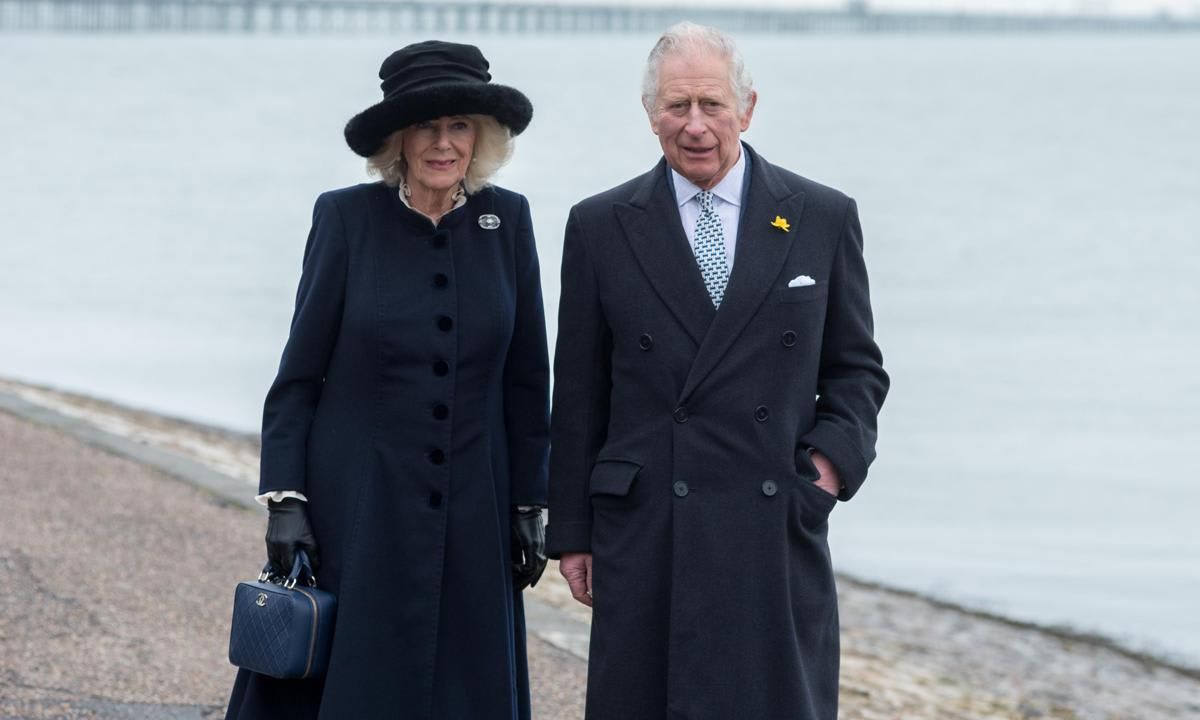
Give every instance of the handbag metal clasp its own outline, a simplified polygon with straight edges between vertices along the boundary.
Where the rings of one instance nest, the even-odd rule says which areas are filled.
[[[255,603],[258,607],[263,607],[266,605],[268,597],[266,593],[262,593],[260,592],[257,597]]]

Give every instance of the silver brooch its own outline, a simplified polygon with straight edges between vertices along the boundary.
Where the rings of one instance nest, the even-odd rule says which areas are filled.
[[[491,214],[483,214],[478,219],[478,223],[480,227],[486,230],[494,230],[500,227],[501,222],[498,216]]]

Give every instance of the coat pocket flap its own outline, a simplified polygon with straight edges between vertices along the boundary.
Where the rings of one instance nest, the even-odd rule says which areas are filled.
[[[632,461],[620,460],[601,460],[596,463],[590,477],[589,494],[593,496],[598,495],[605,495],[626,496],[629,492],[633,481],[641,469],[641,465]]]

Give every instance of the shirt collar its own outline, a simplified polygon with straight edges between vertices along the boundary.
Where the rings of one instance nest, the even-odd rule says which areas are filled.
[[[404,205],[415,212],[421,213],[411,206],[409,195],[410,193],[406,182],[401,175],[397,190],[398,194]],[[453,205],[448,213],[461,207],[467,203],[467,193],[464,185],[461,182],[453,197]]]
[[[722,200],[740,208],[745,177],[746,151],[739,143],[739,158],[722,179],[711,191]],[[703,190],[671,168],[670,172],[677,203],[681,207]]]

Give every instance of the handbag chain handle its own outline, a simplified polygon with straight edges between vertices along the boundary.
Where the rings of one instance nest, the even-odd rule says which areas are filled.
[[[316,587],[317,579],[312,569],[311,563],[305,551],[301,549],[296,551],[293,566],[288,576],[284,577],[274,573],[274,569],[270,562],[265,565],[258,578],[260,582],[273,582],[282,586],[287,589],[293,589],[301,578],[306,578],[307,584],[311,587]]]

